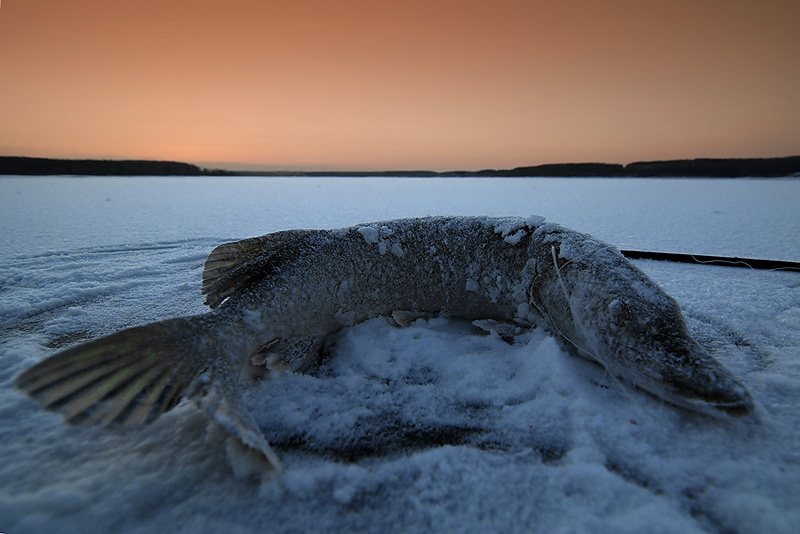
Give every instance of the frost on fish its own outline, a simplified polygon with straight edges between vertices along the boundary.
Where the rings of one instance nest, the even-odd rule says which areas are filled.
[[[545,221],[544,217],[536,215],[532,215],[525,218],[519,217],[505,217],[495,219],[493,226],[496,233],[500,234],[503,238],[507,238],[513,234],[516,235],[527,230],[532,230],[542,225]]]
[[[398,257],[402,257],[405,253],[399,242],[400,241],[390,239],[395,230],[385,225],[377,227],[367,225],[359,227],[356,230],[364,239],[366,243],[377,245],[379,253],[383,255],[390,253]]]
[[[62,351],[21,374],[16,384],[50,409],[64,413],[68,420],[120,424],[150,422],[184,398],[193,398],[242,443],[260,452],[275,468],[280,463],[241,402],[239,379],[243,369],[299,371],[313,365],[327,335],[377,316],[392,316],[398,325],[409,324],[416,317],[439,315],[463,319],[504,338],[540,322],[577,354],[602,364],[610,373],[668,401],[697,410],[743,415],[754,407],[747,389],[690,336],[677,303],[611,246],[540,218],[430,217],[379,222],[334,230],[292,230],[220,245],[208,256],[202,275],[202,291],[212,312],[136,327]]]

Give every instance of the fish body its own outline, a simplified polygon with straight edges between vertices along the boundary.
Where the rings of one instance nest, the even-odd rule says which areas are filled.
[[[586,235],[546,222],[541,218],[428,217],[387,221],[331,230],[291,230],[221,245],[210,253],[203,270],[203,292],[212,312],[132,328],[59,352],[18,376],[16,385],[71,421],[128,424],[152,421],[184,398],[193,398],[245,444],[259,451],[277,468],[280,463],[240,400],[238,378],[243,367],[253,365],[271,369],[302,370],[313,361],[329,334],[377,316],[394,316],[399,323],[420,315],[439,315],[470,320],[490,320],[526,328],[542,322],[576,354],[603,365],[609,372],[669,402],[699,411],[745,415],[753,410],[753,402],[746,388],[690,336],[678,304],[614,248]]]

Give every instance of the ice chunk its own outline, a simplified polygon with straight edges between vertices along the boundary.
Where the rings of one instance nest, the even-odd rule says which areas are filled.
[[[378,243],[379,239],[379,230],[371,226],[364,226],[355,230],[364,238],[367,243],[373,244]]]
[[[545,219],[544,217],[536,215],[531,215],[527,217],[510,217],[502,218],[494,225],[494,231],[505,238],[523,229],[534,229],[544,223]],[[524,235],[519,238],[524,237]]]

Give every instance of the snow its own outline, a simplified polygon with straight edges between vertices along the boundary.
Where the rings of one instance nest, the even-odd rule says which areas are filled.
[[[282,475],[265,475],[260,465],[194,406],[185,403],[147,427],[126,431],[68,426],[12,388],[14,376],[59,348],[139,323],[203,312],[199,277],[205,255],[222,242],[289,228],[330,228],[400,217],[439,214],[538,215],[625,248],[800,260],[800,180],[414,179],[162,178],[0,178],[0,441],[0,532],[466,532],[796,532],[800,512],[800,274],[645,261],[635,263],[681,303],[694,336],[748,385],[756,400],[757,416],[741,420],[703,416],[676,409],[609,377],[599,367],[563,352],[557,341],[539,328],[517,336],[513,344],[466,322],[414,317],[406,329],[382,318],[347,328],[330,341],[323,366],[312,375],[286,374],[244,386],[247,405],[285,463]],[[374,225],[362,227],[364,239],[396,254],[390,237]],[[504,228],[506,239],[524,229]]]

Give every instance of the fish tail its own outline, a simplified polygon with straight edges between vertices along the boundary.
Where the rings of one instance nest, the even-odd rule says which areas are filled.
[[[16,386],[42,404],[45,409],[61,413],[69,423],[126,426],[149,423],[173,408],[184,398],[195,398],[214,419],[245,444],[261,452],[274,467],[279,468],[280,463],[243,405],[235,385],[238,376],[231,361],[224,354],[224,344],[214,336],[213,320],[207,314],[166,320],[131,328],[61,351],[26,370],[16,378]]]
[[[205,368],[202,359],[186,353],[195,343],[188,343],[195,323],[192,317],[167,320],[131,328],[61,351],[30,368],[17,377],[16,386],[41,403],[45,409],[61,413],[68,422],[75,424],[85,423],[130,425],[151,422],[178,404]]]

